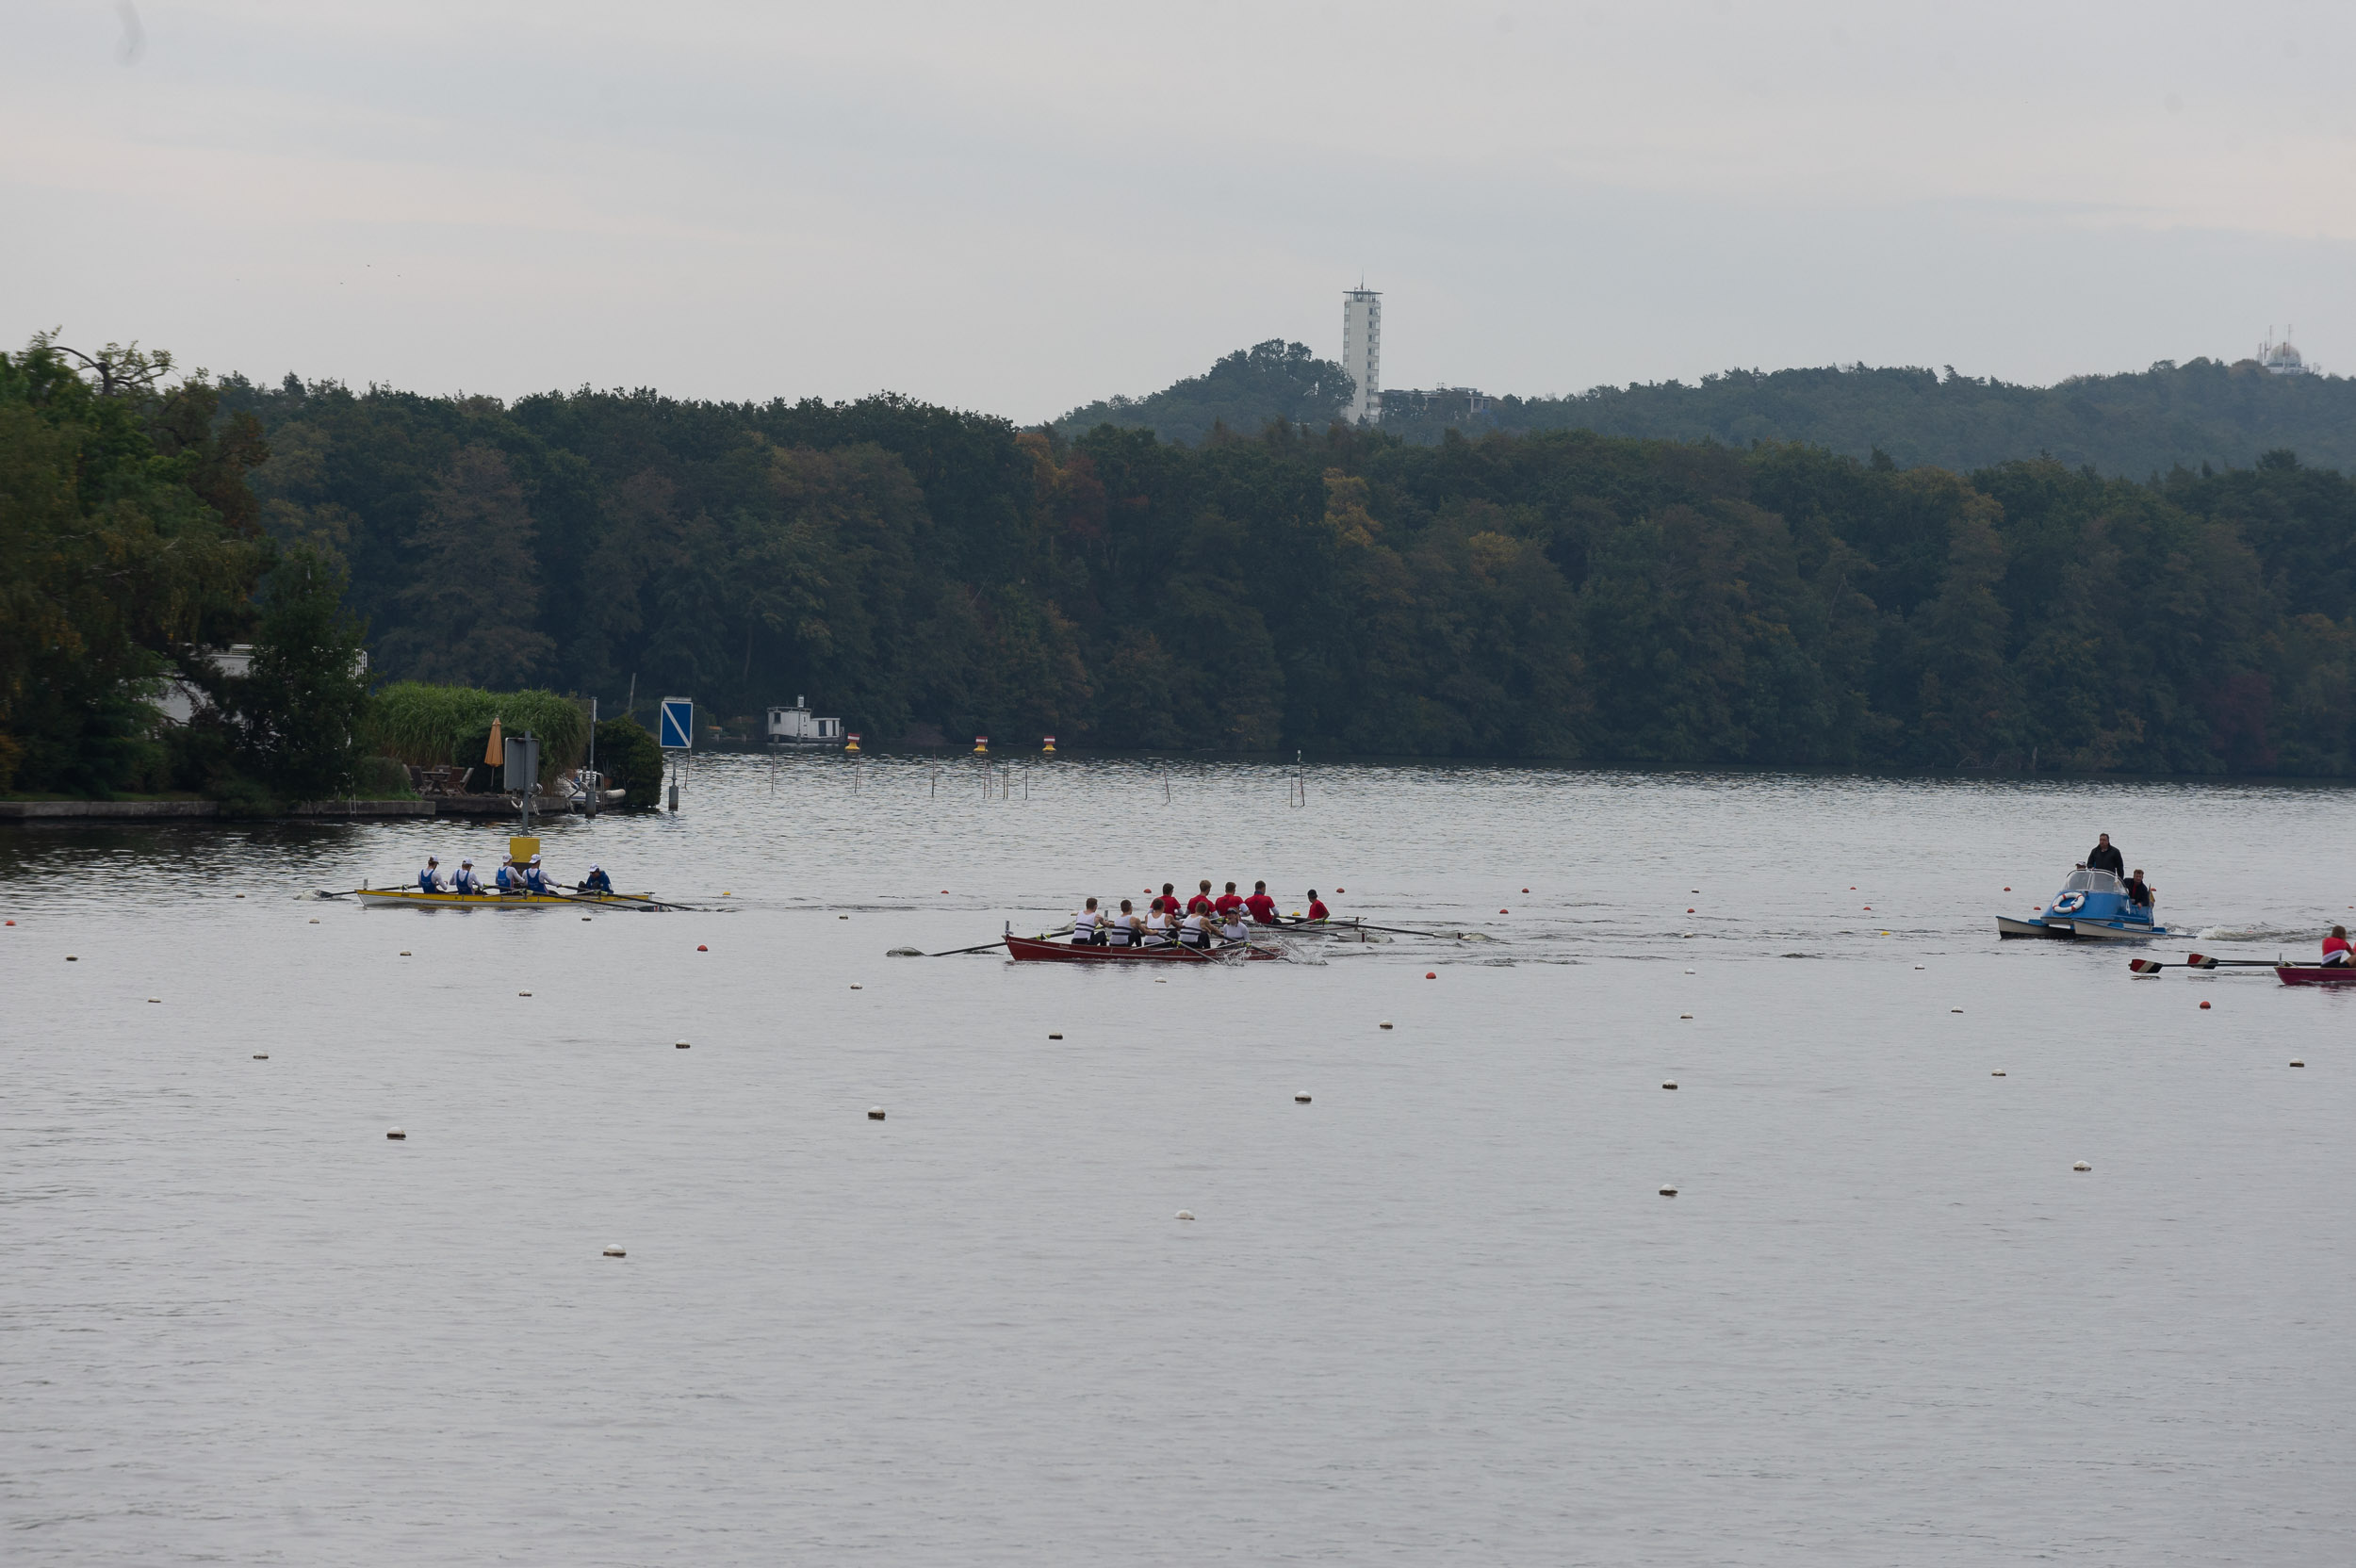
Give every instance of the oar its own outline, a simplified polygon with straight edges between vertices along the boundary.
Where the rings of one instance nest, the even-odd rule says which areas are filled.
[[[2226,967],[2275,968],[2281,960],[2223,960],[2194,955],[2186,962],[2173,963],[2141,958],[2132,959],[2130,963],[2131,972],[2140,974],[2156,973],[2169,968],[2211,970]]]
[[[1321,928],[1307,922],[1299,923],[1301,927],[1328,930],[1366,930],[1396,935],[1409,935],[1427,938],[1437,937],[1435,933],[1374,925],[1353,918],[1346,921],[1324,923]]]
[[[695,906],[661,902],[648,897],[627,895],[610,895],[620,902],[607,903],[607,895],[560,891],[552,890],[550,895],[568,902],[591,904],[602,907],[636,907],[692,912],[706,912]]]
[[[1006,939],[1002,938],[973,947],[923,956],[957,956],[976,953],[1003,946]]]
[[[317,890],[312,896],[322,899],[329,899],[345,896],[351,896],[360,891],[372,890],[363,888],[339,891]]]

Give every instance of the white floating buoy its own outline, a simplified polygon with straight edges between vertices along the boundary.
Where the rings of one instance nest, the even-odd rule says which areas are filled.
[[[1195,1219],[1193,1212],[1182,1210],[1174,1217],[1180,1221],[1191,1221]]]
[[[400,1128],[394,1128],[387,1131],[385,1135],[387,1139],[397,1141],[405,1140],[405,1131]]]
[[[1379,1028],[1384,1030],[1392,1030],[1394,1026],[1393,1021],[1385,1020],[1379,1022]]]
[[[1156,978],[1153,983],[1160,984],[1167,984],[1169,983],[1167,979],[1160,978]]]
[[[65,956],[65,961],[72,962],[79,960],[77,956],[69,955]]]
[[[1051,1040],[1062,1040],[1064,1037],[1060,1032],[1050,1032],[1047,1037]]]
[[[847,921],[850,917],[846,914],[837,916],[839,920]]]
[[[145,1000],[150,1004],[160,1004],[160,999],[152,997]]]
[[[1661,1086],[1663,1090],[1677,1090],[1679,1085],[1675,1081],[1664,1081]]]
[[[1667,1198],[1675,1198],[1677,1194],[1677,1189],[1673,1186],[1663,1186],[1659,1189],[1659,1195]]]
[[[1991,1076],[1996,1077],[2004,1077],[2007,1075],[2005,1070],[1995,1070],[1991,1071]]]
[[[1921,965],[1916,965],[1912,968],[1917,972],[1923,972],[1924,966]]]
[[[1309,1103],[1313,1101],[1311,1095],[1305,1093],[1297,1093],[1294,1098],[1296,1103]]]
[[[1692,969],[1686,969],[1683,972],[1688,975],[1693,975],[1696,972]]]
[[[520,991],[516,994],[520,997],[530,998],[532,994],[531,991]]]
[[[1694,1015],[1688,1013],[1678,1015],[1681,1021],[1689,1021],[1693,1020]]]
[[[399,956],[409,956],[413,955],[409,950],[401,950]]]
[[[1963,1013],[1964,1009],[1958,1007],[1951,1008],[1951,1014],[1959,1014]]]
[[[581,917],[581,923],[590,923],[592,917]]]
[[[868,1119],[880,1121],[886,1119],[886,1111],[880,1107],[871,1107],[867,1113]]]
[[[2306,1063],[2301,1059],[2294,1059],[2289,1062],[2289,1067],[2293,1068],[2303,1069]]]
[[[243,899],[247,896],[241,893],[233,896],[237,899]]]
[[[692,1048],[689,1041],[682,1039],[675,1042],[675,1049],[679,1050],[686,1050]]]
[[[603,1250],[602,1255],[609,1258],[622,1258],[626,1256],[625,1250],[617,1246],[608,1246]]]
[[[320,923],[319,920],[316,918],[313,918],[308,921],[308,923],[316,924]]]
[[[269,1060],[269,1054],[262,1053],[260,1054],[254,1054],[253,1059],[259,1060]]]
[[[2092,1168],[2089,1163],[2084,1161],[2080,1161],[2073,1164],[2071,1168],[2077,1172],[2087,1172]]]

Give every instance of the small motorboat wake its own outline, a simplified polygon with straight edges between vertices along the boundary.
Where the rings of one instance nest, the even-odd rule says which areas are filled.
[[[2073,872],[2049,906],[2036,918],[2025,920],[2001,916],[1996,919],[2000,938],[2036,938],[2142,942],[2171,937],[2175,933],[2155,923],[2152,906],[2131,902],[2124,884],[2110,872],[2082,868]]]

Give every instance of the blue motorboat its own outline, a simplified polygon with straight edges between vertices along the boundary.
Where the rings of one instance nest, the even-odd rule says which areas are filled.
[[[1998,916],[1999,937],[2140,941],[2170,937],[2170,930],[2155,923],[2152,906],[2132,903],[2121,881],[2109,872],[2081,868],[2072,873],[2047,908],[2032,920]]]

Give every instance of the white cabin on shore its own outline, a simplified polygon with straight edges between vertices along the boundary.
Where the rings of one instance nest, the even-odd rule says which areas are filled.
[[[805,697],[798,695],[794,707],[772,707],[767,710],[767,741],[772,743],[840,744],[843,738],[843,721],[838,717],[814,717],[807,708]]]

